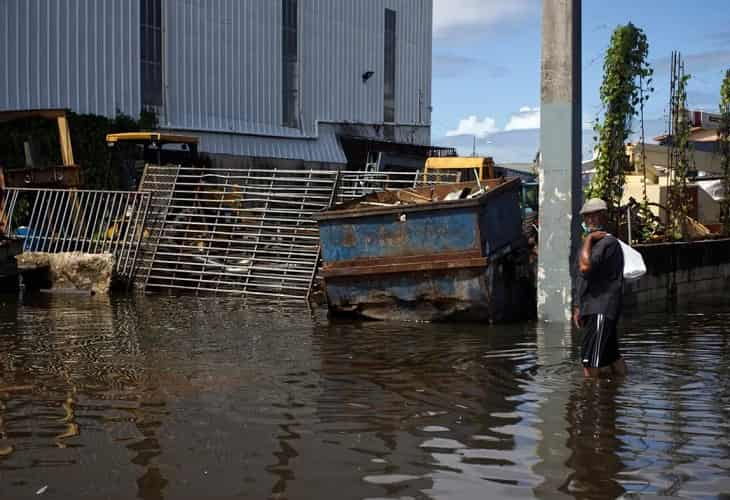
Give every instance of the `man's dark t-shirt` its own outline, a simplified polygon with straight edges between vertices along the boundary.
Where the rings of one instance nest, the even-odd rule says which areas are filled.
[[[617,239],[609,234],[600,240],[593,243],[591,255],[591,270],[587,273],[582,273],[578,270],[576,274],[576,300],[582,317],[594,314],[603,314],[614,320],[618,319],[622,306],[623,278],[623,271],[624,263],[623,252]]]

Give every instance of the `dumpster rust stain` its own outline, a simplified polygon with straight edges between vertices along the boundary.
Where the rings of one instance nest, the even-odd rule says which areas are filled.
[[[341,243],[343,247],[351,248],[356,246],[357,242],[357,237],[354,230],[353,226],[345,226],[343,229],[343,237]]]
[[[406,251],[408,250],[408,234],[406,228],[400,224],[394,227],[381,226],[378,231],[379,239],[387,246],[390,251],[389,253],[396,253],[395,250]]]

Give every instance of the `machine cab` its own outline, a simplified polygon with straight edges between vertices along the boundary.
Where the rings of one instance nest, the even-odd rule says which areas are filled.
[[[106,138],[107,146],[112,150],[110,172],[118,172],[120,182],[124,188],[135,189],[139,182],[147,164],[164,165],[168,164],[197,165],[200,161],[198,153],[199,138],[195,136],[161,132],[125,132],[108,134]]]
[[[482,181],[494,178],[494,160],[490,157],[431,157],[426,160],[424,175],[424,181],[444,181],[461,182]]]

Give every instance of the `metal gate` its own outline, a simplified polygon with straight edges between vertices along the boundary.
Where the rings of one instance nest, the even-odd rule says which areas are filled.
[[[49,253],[78,252],[98,254],[111,253],[114,257],[114,272],[117,277],[127,280],[133,280],[140,243],[144,235],[144,226],[150,200],[149,193],[113,191],[72,190],[21,188],[5,188],[0,206],[0,220],[5,236],[24,236],[24,251]]]
[[[152,166],[146,166],[138,191],[147,193],[151,196],[146,230],[147,236],[142,246],[138,265],[140,278],[135,282],[143,288],[148,280],[165,225],[166,218],[169,211],[175,186],[179,173],[180,166],[169,166],[164,168]]]
[[[336,171],[249,169],[207,169],[148,165],[140,189],[152,194],[152,212],[148,232],[156,237],[147,239],[144,250],[145,260],[142,264],[145,290],[179,289],[199,293],[222,293],[295,299],[302,299],[308,296],[319,259],[319,232],[312,214],[333,205],[338,175]]]

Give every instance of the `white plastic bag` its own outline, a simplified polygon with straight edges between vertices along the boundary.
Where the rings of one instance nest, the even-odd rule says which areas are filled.
[[[618,239],[622,250],[624,258],[623,278],[628,281],[633,281],[638,279],[645,274],[647,270],[645,263],[641,254],[630,246]]]

